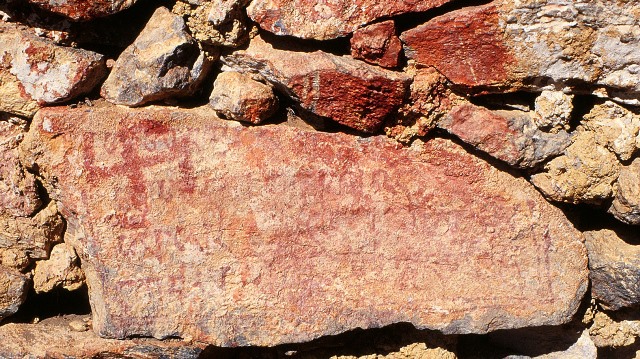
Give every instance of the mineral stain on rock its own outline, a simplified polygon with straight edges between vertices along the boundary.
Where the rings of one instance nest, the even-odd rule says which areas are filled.
[[[158,337],[183,336],[224,346],[277,344],[304,341],[357,328],[373,328],[403,321],[449,333],[476,333],[532,325],[554,325],[570,320],[587,288],[586,256],[581,234],[523,180],[494,169],[445,139],[403,148],[381,136],[364,139],[342,134],[326,134],[279,126],[244,127],[211,118],[211,110],[144,109],[136,110],[108,107],[85,111],[53,108],[39,112],[22,147],[25,163],[37,163],[51,193],[67,219],[71,242],[80,255],[90,289],[94,329],[102,336],[120,338],[135,335]],[[186,161],[192,184],[185,188],[180,175]]]

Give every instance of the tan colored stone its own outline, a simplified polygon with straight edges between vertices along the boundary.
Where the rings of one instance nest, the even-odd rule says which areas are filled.
[[[248,20],[243,10],[248,0],[211,0],[195,3],[192,1],[186,1],[178,0],[171,11],[185,18],[187,27],[194,38],[200,42],[207,45],[231,47],[237,47],[242,45],[248,41],[249,37],[249,27],[247,24]]]
[[[13,269],[0,265],[0,321],[16,313],[20,306],[25,301],[28,291],[29,279],[24,275]]]
[[[27,0],[31,3],[53,12],[63,15],[72,19],[85,21],[113,14],[123,10],[133,5],[138,0],[94,0],[90,1],[82,0]]]
[[[185,97],[193,94],[206,76],[211,66],[211,61],[199,47],[198,43],[189,34],[182,18],[163,7],[159,7],[154,13],[143,30],[133,43],[122,52],[115,63],[109,76],[102,86],[101,95],[112,103],[130,106],[138,106],[151,102],[177,97]]]
[[[581,124],[584,128],[595,133],[596,141],[607,148],[614,153],[623,161],[631,159],[640,147],[640,117],[624,107],[610,101],[599,104],[596,104],[592,110],[585,116]]]
[[[543,129],[548,129],[554,132],[561,130],[569,130],[569,123],[573,109],[573,95],[569,95],[559,91],[553,91],[547,90],[541,92],[539,96],[535,99],[535,115],[533,119],[537,126]]]
[[[409,77],[403,74],[383,69],[354,59],[349,56],[338,56],[319,51],[309,53],[277,49],[257,36],[252,39],[248,48],[223,57],[223,62],[227,65],[224,69],[261,75],[277,89],[287,94],[304,108],[316,115],[330,118],[344,125],[360,131],[372,133],[377,131],[389,115],[402,105],[410,81]]]
[[[214,83],[214,88],[210,96],[210,100],[209,105],[219,114],[229,119],[257,124],[262,122],[272,116],[278,110],[278,100],[272,89],[269,85],[253,80],[249,75],[236,72],[222,72],[217,77]]]
[[[573,203],[588,203],[599,204],[613,196],[613,187],[619,175],[620,165],[615,155],[597,141],[597,134],[580,127],[574,135],[573,143],[567,148],[562,156],[555,158],[546,164],[543,172],[535,174],[531,177],[531,182],[552,200]]]
[[[33,280],[36,293],[47,292],[59,287],[71,291],[80,288],[84,283],[85,275],[78,266],[79,262],[77,255],[72,247],[65,243],[60,243],[52,248],[49,259],[36,262]]]
[[[162,341],[151,339],[114,340],[101,338],[92,331],[84,331],[80,332],[72,330],[68,323],[75,321],[76,316],[45,319],[37,324],[17,324],[11,323],[0,326],[0,337],[2,341],[0,348],[0,358],[49,358],[53,359],[82,358],[167,358],[193,359],[200,358],[206,345],[175,340],[167,341]]]
[[[640,335],[640,322],[632,320],[614,320],[605,313],[599,311],[595,316],[593,325],[590,327],[589,331],[594,343],[598,347],[615,347],[613,348],[628,346],[634,344]]]
[[[581,235],[558,209],[548,204],[526,181],[497,170],[447,140],[435,140],[406,149],[383,137],[360,138],[344,134],[303,131],[287,126],[246,127],[214,119],[206,108],[183,110],[163,108],[127,109],[107,107],[83,109],[49,108],[38,113],[22,146],[25,163],[36,163],[53,199],[59,202],[87,276],[93,315],[93,327],[100,335],[120,338],[132,335],[161,337],[180,336],[224,346],[263,345],[305,341],[358,328],[371,328],[401,322],[451,333],[478,333],[525,326],[555,325],[571,320],[587,287],[586,255]]]
[[[640,224],[640,158],[636,158],[629,166],[622,166],[615,188],[615,194],[614,199],[609,210],[616,218],[626,223],[636,225]]]

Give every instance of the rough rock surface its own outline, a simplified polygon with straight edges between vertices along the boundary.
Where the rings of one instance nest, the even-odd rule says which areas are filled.
[[[0,326],[0,336],[3,340],[0,346],[0,358],[50,358],[54,359],[75,358],[165,358],[195,359],[200,357],[205,346],[197,343],[189,343],[182,341],[162,341],[150,339],[113,340],[100,338],[92,331],[75,332],[68,326],[75,316],[52,318],[44,320],[36,325],[32,324],[17,324],[11,323]]]
[[[0,321],[16,312],[27,296],[29,279],[24,275],[17,271],[0,265]],[[2,342],[4,345],[5,339],[4,337]]]
[[[482,333],[502,328],[558,324],[569,320],[575,312],[587,287],[586,256],[582,238],[559,210],[549,204],[524,181],[497,170],[444,139],[404,148],[383,137],[361,138],[345,135],[304,131],[284,126],[247,127],[211,118],[210,110],[130,109],[108,107],[91,109],[49,108],[38,113],[22,146],[25,163],[37,163],[52,197],[59,202],[87,276],[96,332],[111,338],[131,335],[188,337],[220,345],[267,345],[303,341],[356,328],[377,327],[397,322],[409,322],[420,328],[433,328],[449,333]]]
[[[347,56],[338,56],[318,51],[308,53],[283,50],[277,49],[259,37],[254,37],[246,50],[238,51],[222,58],[229,69],[241,72],[258,73],[280,90],[299,102],[301,106],[317,115],[330,118],[346,126],[365,132],[375,132],[387,117],[402,104],[409,82],[409,77],[355,60]]]
[[[563,351],[555,352],[534,357],[536,359],[597,359],[598,357],[597,347],[596,346],[590,337],[589,331],[585,330],[574,345]]]
[[[175,13],[185,18],[187,26],[190,32],[195,39],[207,45],[233,47],[237,47],[244,44],[248,39],[249,29],[246,16],[242,10],[249,0],[211,0],[209,1],[177,1],[172,10]]]
[[[49,259],[36,262],[33,280],[36,293],[47,292],[59,287],[71,291],[80,288],[84,283],[85,275],[79,267],[79,259],[73,248],[65,243],[60,243],[52,248]]]
[[[569,123],[573,109],[573,95],[568,95],[560,91],[554,91],[546,90],[541,92],[539,96],[535,100],[535,112],[536,116],[533,117],[534,121],[538,127],[545,129],[549,129],[554,132],[560,130],[569,130]]]
[[[588,251],[592,296],[599,301],[604,308],[611,310],[634,306],[640,304],[640,246],[640,235],[631,230],[619,230],[620,234],[606,228],[601,230],[584,232]]]
[[[31,3],[53,12],[63,15],[74,20],[80,20],[85,21],[113,14],[123,10],[133,5],[138,0],[94,0],[90,1],[82,0],[27,0]]]
[[[226,118],[255,124],[259,124],[274,114],[278,108],[278,100],[272,89],[269,85],[256,81],[249,75],[236,72],[223,72],[217,76],[214,84],[214,88],[210,96],[210,105],[219,115],[223,115]]]
[[[485,108],[466,103],[454,107],[439,121],[438,126],[453,134],[465,142],[470,144],[482,151],[511,165],[524,168],[532,167],[544,161],[550,157],[560,155],[571,143],[571,137],[567,132],[547,133],[539,130],[529,113],[523,111],[489,110]]]
[[[103,79],[107,71],[104,56],[90,51],[54,45],[51,41],[37,37],[33,31],[15,24],[0,21],[0,72],[0,111],[31,117],[36,109],[34,102],[41,105],[63,102],[90,91]]]
[[[612,318],[605,313],[599,312],[595,314],[593,324],[589,330],[591,338],[597,347],[611,347],[615,348],[629,346],[635,343],[637,338],[640,337],[640,321],[634,320],[621,320],[616,318]]]
[[[637,20],[640,16],[640,6],[634,2],[591,1],[587,0],[571,1],[526,0],[520,1],[498,0],[489,4],[475,7],[468,7],[442,15],[402,34],[406,55],[423,65],[434,66],[453,82],[471,92],[554,88],[582,89],[585,84],[593,88],[603,88],[608,95],[639,104],[640,86],[640,72],[637,67],[640,62],[640,25]]]
[[[210,59],[199,49],[199,45],[188,33],[183,19],[163,7],[159,7],[154,13],[147,25],[136,39],[133,44],[123,51],[116,61],[111,73],[103,85],[100,93],[104,98],[113,103],[131,106],[138,106],[149,102],[162,100],[174,97],[183,97],[193,94],[208,72],[211,64]]]
[[[622,166],[615,188],[615,194],[614,199],[609,210],[616,218],[626,223],[636,225],[640,224],[640,158],[636,158],[629,166]]]
[[[531,176],[531,182],[547,196],[552,200],[573,203],[583,203],[601,204],[612,196],[614,186],[620,171],[620,165],[614,153],[610,152],[606,147],[598,142],[596,133],[579,127],[574,136],[573,142],[565,151],[563,155],[555,158],[544,166],[544,171]]]
[[[586,129],[594,133],[596,137],[596,141],[607,148],[617,156],[621,161],[628,161],[635,155],[640,145],[640,116],[622,106],[609,101],[595,105],[591,111],[585,115],[581,125]]]
[[[290,35],[296,37],[323,40],[346,36],[360,27],[380,18],[407,13],[425,11],[443,5],[451,0],[428,0],[424,1],[404,0],[393,1],[377,0],[339,0],[327,2],[321,2],[305,0],[253,0],[247,9],[248,15],[264,29],[279,35]]]
[[[402,52],[402,44],[396,34],[396,29],[394,21],[390,20],[369,25],[354,32],[351,41],[351,53],[352,57],[363,60],[367,62],[387,68],[394,68],[398,66],[401,52]]]

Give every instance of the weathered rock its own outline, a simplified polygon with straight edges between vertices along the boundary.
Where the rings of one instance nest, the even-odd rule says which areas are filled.
[[[567,90],[584,91],[584,84],[604,88],[610,97],[618,97],[639,104],[640,90],[640,25],[637,20],[640,8],[636,2],[613,3],[604,0],[590,1],[585,0],[571,1],[526,0],[522,1],[498,0],[486,5],[465,8],[437,17],[418,27],[407,31],[401,36],[407,56],[422,65],[434,66],[459,87],[470,92],[558,88]]]
[[[198,44],[189,34],[181,17],[172,13],[164,7],[159,7],[154,13],[145,28],[132,44],[121,53],[114,66],[111,73],[103,85],[101,91],[101,95],[110,102],[131,106],[138,106],[149,102],[162,100],[175,97],[183,97],[193,94],[208,72],[211,64],[210,60],[199,48]]]
[[[0,265],[0,321],[16,313],[20,306],[25,300],[27,295],[29,279],[26,276],[15,270]],[[3,344],[5,340],[3,337]]]
[[[563,155],[555,158],[546,164],[543,172],[535,174],[531,177],[531,182],[548,197],[552,200],[573,203],[585,203],[600,204],[611,197],[613,193],[613,187],[619,175],[620,165],[615,155],[602,145],[598,143],[595,133],[579,127],[573,137],[573,142],[565,151]]]
[[[246,50],[238,51],[224,57],[223,61],[229,69],[241,72],[258,73],[282,92],[288,94],[304,108],[319,116],[328,117],[346,126],[365,132],[374,132],[380,128],[386,117],[401,105],[410,80],[407,76],[358,61],[348,56],[338,56],[318,51],[309,53],[276,49],[259,37],[254,37]]]
[[[64,225],[62,219],[58,213],[55,203],[51,202],[48,206],[40,210],[32,217],[14,217],[0,216],[0,264],[17,269],[22,270],[34,260],[47,258],[53,244],[61,241]]]
[[[113,14],[123,10],[133,5],[138,0],[96,0],[92,1],[80,0],[27,0],[32,3],[52,12],[63,15],[74,20],[78,20],[85,21]]]
[[[341,0],[319,3],[315,1],[303,0],[253,0],[246,10],[250,18],[258,23],[260,27],[278,35],[289,35],[297,37],[324,40],[346,36],[360,27],[378,19],[406,13],[425,11],[443,5],[451,0],[431,0],[421,1],[405,0],[395,1],[373,0],[357,0],[353,1]]]
[[[44,320],[37,324],[17,324],[11,323],[0,326],[0,336],[3,340],[0,346],[0,358],[50,358],[54,359],[73,358],[175,358],[194,359],[199,358],[206,345],[175,340],[169,341],[161,341],[153,339],[138,339],[122,340],[104,339],[99,337],[92,331],[77,332],[72,330],[69,325],[75,316],[70,317],[57,317]]]
[[[85,275],[79,267],[79,260],[77,255],[72,247],[64,243],[60,243],[53,247],[48,260],[37,261],[35,269],[33,280],[36,293],[47,292],[57,288],[62,288],[71,291],[80,288],[84,283]]]
[[[195,39],[207,45],[233,47],[237,47],[246,43],[249,37],[249,28],[247,24],[248,19],[242,11],[248,0],[229,0],[191,1],[182,1],[178,0],[171,11],[177,14],[184,17],[190,32]]]
[[[541,131],[534,123],[529,113],[523,111],[491,110],[468,103],[455,107],[439,121],[438,126],[453,134],[465,142],[470,144],[482,151],[513,166],[524,168],[532,167],[551,157],[561,154],[571,143],[571,137],[566,131],[560,131],[554,134]]]
[[[270,86],[252,79],[250,75],[233,72],[222,72],[216,79],[214,83],[214,88],[210,97],[210,106],[218,113],[229,119],[258,124],[272,116],[278,110],[278,99]]]
[[[27,123],[16,118],[9,118],[5,121],[0,119],[0,194],[0,218],[3,216],[26,217],[31,215],[41,207],[42,203],[35,182],[34,176],[30,173],[25,171],[21,165],[18,158],[18,145],[22,141]]]
[[[616,218],[626,223],[636,225],[640,224],[640,158],[636,158],[629,166],[622,166],[615,188],[615,194],[614,199],[609,210]]]
[[[87,277],[93,313],[93,327],[101,336],[122,338],[130,335],[190,337],[219,345],[267,345],[304,341],[357,328],[370,328],[401,322],[451,333],[482,333],[504,328],[558,324],[569,320],[577,309],[587,285],[586,255],[581,236],[559,210],[547,203],[526,181],[499,171],[446,140],[435,140],[406,149],[383,137],[361,138],[344,134],[303,131],[287,126],[244,127],[232,122],[214,120],[209,110],[127,109],[107,107],[87,109],[48,108],[38,113],[22,146],[25,163],[37,164],[53,198],[60,204]]]
[[[389,20],[374,24],[369,25],[354,32],[351,40],[351,53],[352,57],[363,60],[369,63],[388,68],[394,68],[398,66],[399,62],[400,54],[402,50],[402,44],[397,36],[394,21]]]
[[[588,330],[585,330],[581,335],[575,344],[563,351],[554,352],[547,354],[536,356],[535,359],[597,359],[598,357],[597,347],[591,339]]]
[[[632,231],[624,231],[617,233],[608,229],[585,232],[586,245],[588,250],[592,296],[606,309],[615,310],[640,304],[640,248],[637,244],[640,240],[640,236]]]
[[[568,95],[560,91],[551,91],[547,90],[541,92],[539,96],[535,99],[535,116],[533,118],[537,126],[544,129],[549,129],[554,132],[560,130],[569,130],[569,123],[573,109],[573,95]]]
[[[640,321],[634,320],[621,320],[612,318],[603,312],[599,312],[595,314],[593,325],[589,329],[590,335],[594,343],[598,347],[611,347],[615,348],[629,346],[635,343],[637,338],[640,336]]]
[[[617,155],[622,161],[626,161],[632,158],[640,146],[640,116],[621,106],[610,101],[599,104],[596,104],[593,108],[584,118],[581,125],[588,130],[594,132],[597,142],[604,146]]]
[[[103,56],[90,51],[54,45],[51,41],[37,37],[32,31],[12,23],[0,22],[0,43],[4,44],[0,50],[0,103],[0,111],[7,112],[28,117],[32,116],[37,108],[35,103],[42,105],[62,102],[91,91],[106,75],[107,70]]]

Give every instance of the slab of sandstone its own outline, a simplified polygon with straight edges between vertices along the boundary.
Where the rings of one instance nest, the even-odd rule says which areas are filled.
[[[587,262],[582,237],[558,209],[547,203],[525,180],[497,170],[447,140],[435,140],[406,149],[383,137],[361,138],[343,134],[310,132],[286,126],[247,127],[213,118],[210,109],[183,110],[166,108],[128,109],[105,107],[85,109],[48,108],[39,112],[22,147],[25,164],[35,163],[68,222],[69,239],[80,256],[90,292],[94,330],[101,336],[119,338],[136,335],[157,337],[181,336],[224,346],[263,345],[305,341],[358,328],[370,328],[401,322],[451,333],[481,333],[506,328],[559,324],[571,319],[587,287]]]
[[[391,1],[379,0],[341,0],[320,2],[307,0],[253,0],[247,8],[248,16],[259,24],[261,28],[279,35],[289,35],[302,38],[325,40],[346,36],[358,28],[380,18],[414,12],[426,11],[447,3],[452,0],[428,0],[424,1],[406,0]]]
[[[434,66],[454,83],[471,91],[493,91],[573,87],[584,92],[585,84],[605,88],[609,96],[636,104],[640,103],[640,74],[639,70],[640,52],[640,25],[637,20],[640,15],[640,6],[635,2],[590,1],[586,0],[573,1],[527,0],[520,1],[496,0],[489,4],[475,7],[466,7],[435,18],[402,34],[406,56],[423,65]]]

